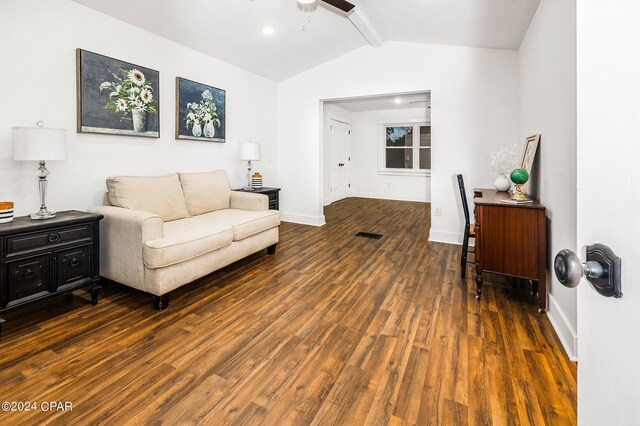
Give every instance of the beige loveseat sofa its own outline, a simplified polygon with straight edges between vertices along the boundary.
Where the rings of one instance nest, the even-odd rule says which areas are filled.
[[[209,173],[185,173],[156,177],[111,177],[106,180],[108,189],[105,205],[94,210],[105,217],[100,226],[100,276],[152,294],[155,308],[161,310],[168,306],[169,292],[264,248],[273,255],[279,238],[280,212],[268,209],[268,197],[265,195],[231,191],[225,171],[217,171]]]

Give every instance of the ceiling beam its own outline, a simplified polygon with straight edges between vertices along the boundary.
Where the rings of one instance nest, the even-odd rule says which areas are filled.
[[[376,30],[370,22],[362,12],[360,12],[358,8],[355,8],[347,15],[349,19],[371,46],[378,47],[382,45],[382,40],[380,36]]]

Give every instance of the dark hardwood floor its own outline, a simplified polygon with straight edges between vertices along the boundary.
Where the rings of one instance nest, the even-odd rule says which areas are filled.
[[[107,286],[98,306],[91,306],[89,294],[79,290],[72,299],[56,299],[30,309],[9,312],[0,349],[0,401],[73,401],[73,412],[0,412],[0,424],[246,424],[267,425],[306,424],[499,425],[506,424],[567,425],[576,423],[576,367],[565,356],[546,316],[540,315],[525,283],[514,289],[509,282],[487,275],[481,303],[476,303],[471,264],[465,281],[460,279],[459,246],[428,242],[429,204],[351,198],[327,207],[327,225],[319,228],[283,223],[277,255],[257,254],[174,292],[167,311],[154,312],[148,295],[117,285]],[[384,234],[380,240],[353,237],[358,230]]]

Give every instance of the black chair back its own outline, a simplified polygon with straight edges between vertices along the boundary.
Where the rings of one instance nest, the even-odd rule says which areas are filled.
[[[463,175],[459,174],[458,173],[457,177],[460,194],[462,202],[463,209],[466,223],[465,223],[468,227],[470,224],[470,219],[468,205],[465,188],[463,177]]]

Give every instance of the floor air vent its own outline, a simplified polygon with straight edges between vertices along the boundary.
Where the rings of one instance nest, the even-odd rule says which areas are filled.
[[[379,239],[383,237],[383,235],[381,234],[372,233],[368,232],[359,232],[354,236],[367,238],[374,239]]]

